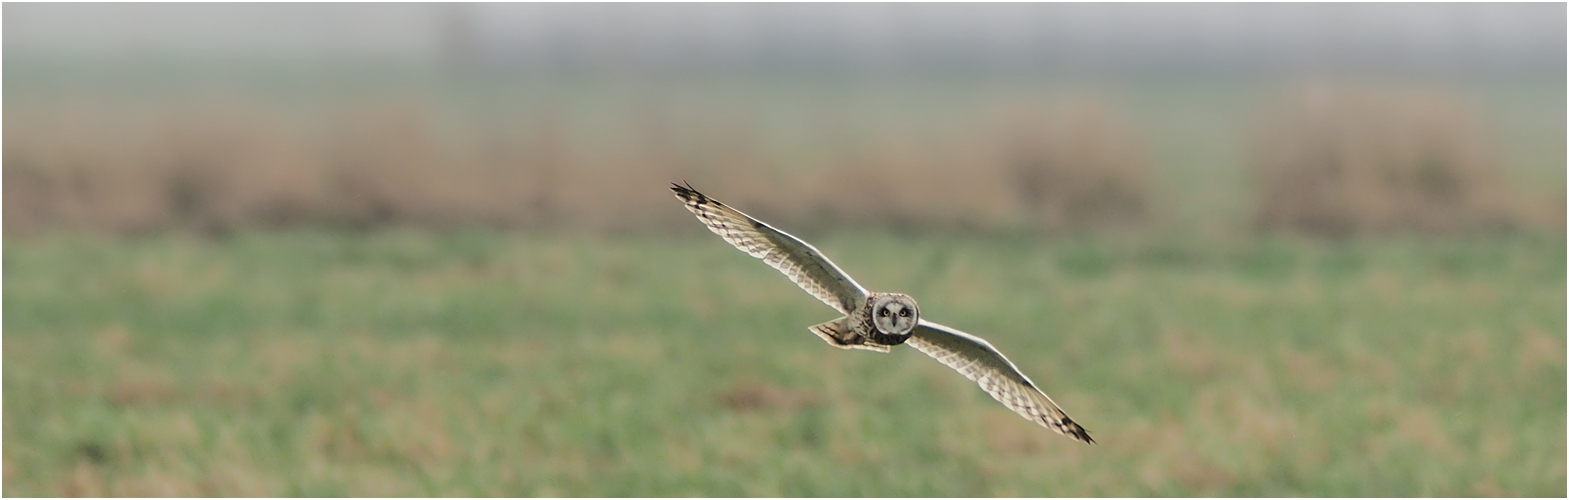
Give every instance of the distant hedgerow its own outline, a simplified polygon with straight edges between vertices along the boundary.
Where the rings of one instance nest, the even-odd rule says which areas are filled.
[[[1005,115],[997,135],[996,150],[1013,192],[1031,225],[1048,230],[1132,225],[1145,221],[1150,207],[1150,167],[1145,145],[1135,130],[1097,99],[1081,99],[1065,102],[1050,110],[1040,106],[1028,106]]]
[[[1477,114],[1456,97],[1430,92],[1400,92],[1380,89],[1311,87],[1294,91],[1279,100],[1251,141],[1248,165],[1256,175],[1259,197],[1255,221],[1259,228],[1331,236],[1393,231],[1439,233],[1509,228],[1519,223]]]

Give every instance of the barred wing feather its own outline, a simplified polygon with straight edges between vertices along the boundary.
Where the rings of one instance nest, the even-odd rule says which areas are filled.
[[[995,399],[1025,418],[1077,440],[1092,444],[1095,440],[997,350],[984,340],[949,327],[927,321],[922,319],[906,343],[937,360],[975,382]]]
[[[869,293],[812,246],[705,195],[687,186],[673,185],[671,189],[690,211],[712,231],[734,246],[752,256],[760,259],[785,275],[804,290],[825,303],[848,315],[866,301]]]

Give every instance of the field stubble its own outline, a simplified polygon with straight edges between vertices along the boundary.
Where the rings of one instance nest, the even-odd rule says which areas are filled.
[[[810,237],[869,288],[912,293],[927,316],[989,338],[1097,436],[1099,446],[1076,444],[1011,414],[963,378],[908,348],[887,355],[831,349],[804,329],[834,315],[774,272],[693,227],[680,238],[508,235],[477,231],[438,236],[412,232],[239,234],[215,240],[176,236],[112,240],[57,235],[6,245],[4,475],[7,495],[517,495],[930,496],[1055,495],[1560,496],[1565,493],[1564,245],[1557,236],[1438,242],[1394,239],[1320,243],[1277,238],[1239,243],[1157,241],[916,238],[880,234],[814,233]]]

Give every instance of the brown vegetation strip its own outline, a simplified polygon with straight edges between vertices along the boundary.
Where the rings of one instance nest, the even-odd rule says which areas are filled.
[[[661,186],[673,180],[689,180],[759,214],[795,227],[839,224],[932,228],[996,228],[1027,224],[1047,230],[1142,222],[1148,206],[1148,167],[1141,138],[1105,102],[1089,98],[1052,105],[1013,103],[956,120],[939,134],[865,128],[809,140],[799,161],[764,146],[765,133],[722,116],[690,117],[635,110],[587,130],[556,113],[522,116],[501,124],[466,121],[425,102],[403,100],[300,117],[262,106],[233,103],[151,111],[111,105],[19,104],[8,110],[4,160],[5,222],[9,234],[63,227],[123,233],[184,229],[217,233],[240,228],[312,225],[357,228],[405,224],[436,228],[482,225],[507,228],[571,227],[613,231],[687,226],[690,222],[669,205]]]

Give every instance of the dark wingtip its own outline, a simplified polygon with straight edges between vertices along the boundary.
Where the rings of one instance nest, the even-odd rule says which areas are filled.
[[[1075,434],[1075,437],[1089,445],[1095,445],[1096,441],[1090,437],[1088,433],[1082,429],[1078,429],[1080,430]]]
[[[712,203],[717,204],[719,203],[699,192],[687,182],[683,181],[682,185],[673,182],[670,189],[680,198],[684,201],[694,201],[700,204]]]
[[[670,189],[679,197],[683,199],[689,199],[702,196],[694,189],[691,188],[689,183],[683,186],[682,184],[673,182],[672,181]]]
[[[1063,420],[1062,427],[1066,432],[1065,433],[1076,439],[1091,445],[1097,444],[1085,429],[1070,419],[1065,417]]]

